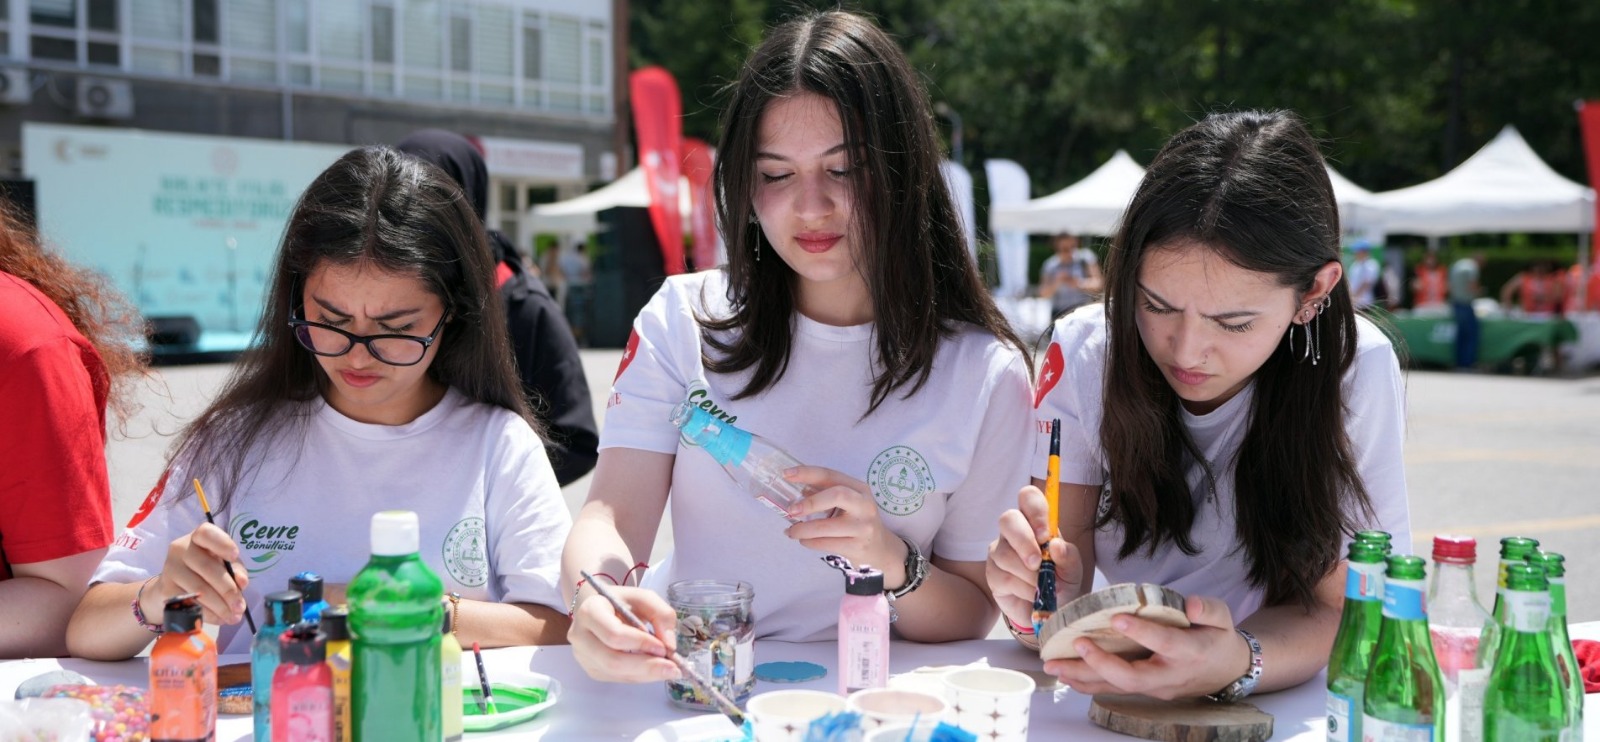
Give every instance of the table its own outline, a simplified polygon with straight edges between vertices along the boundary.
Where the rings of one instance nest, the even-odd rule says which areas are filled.
[[[630,740],[654,726],[694,715],[671,706],[663,684],[623,685],[592,682],[577,665],[568,646],[503,648],[483,652],[490,677],[522,669],[556,677],[564,686],[560,701],[534,721],[499,732],[467,735],[473,739],[494,737],[524,740]],[[890,669],[897,674],[932,665],[966,664],[984,659],[992,666],[1024,670],[1038,670],[1039,659],[1009,640],[981,640],[939,644],[893,643]],[[1275,740],[1325,741],[1325,680],[1322,674],[1297,688],[1252,697],[1249,701],[1275,717]],[[1031,739],[1132,740],[1096,727],[1087,720],[1088,697],[1067,691],[1057,703],[1048,692],[1036,692],[1031,705]],[[70,669],[104,684],[148,685],[145,659],[108,663],[69,659],[0,661],[0,698],[10,698],[19,682],[50,669]],[[830,642],[804,644],[763,641],[756,643],[756,662],[798,660],[815,662],[831,668],[828,678],[794,685],[758,684],[756,693],[782,686],[836,691],[836,645]],[[245,716],[225,716],[218,721],[218,742],[250,739],[251,719]],[[1575,638],[1600,638],[1600,622],[1573,626]],[[1585,735],[1600,740],[1600,712],[1586,717]],[[246,656],[225,656],[222,663],[246,661]]]
[[[1529,319],[1506,317],[1480,317],[1479,365],[1492,368],[1508,364],[1515,358],[1524,358],[1529,369],[1536,368],[1544,351],[1579,340],[1579,329],[1571,322],[1559,318]],[[1403,342],[1411,364],[1450,368],[1454,366],[1455,321],[1449,316],[1439,316],[1398,314],[1385,317],[1391,336]],[[1385,322],[1379,321],[1379,326],[1384,328]]]

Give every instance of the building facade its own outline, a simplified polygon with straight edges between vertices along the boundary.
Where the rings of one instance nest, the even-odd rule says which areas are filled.
[[[0,167],[20,175],[22,122],[106,126],[167,132],[348,145],[392,143],[419,128],[444,128],[478,138],[491,172],[490,224],[513,236],[522,250],[530,249],[532,236],[523,221],[530,204],[578,195],[594,182],[615,178],[614,23],[610,0],[0,0]]]

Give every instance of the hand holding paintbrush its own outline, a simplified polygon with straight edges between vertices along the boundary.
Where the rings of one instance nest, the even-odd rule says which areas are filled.
[[[213,515],[199,480],[195,478],[193,482],[196,492],[201,502],[205,517],[208,523],[215,525]],[[257,628],[247,602],[246,601],[243,614],[252,635],[257,634]],[[236,581],[236,577],[231,562],[224,558],[223,565],[229,578]]]
[[[722,712],[726,716],[737,726],[742,726],[744,722],[744,714],[738,707],[705,678],[698,673],[673,647],[668,646],[668,659],[675,664],[683,675],[696,689],[712,699]],[[599,595],[611,603],[618,614],[631,625],[653,636],[654,631],[650,624],[640,619],[630,608],[587,572],[580,572],[586,584],[593,587]]]

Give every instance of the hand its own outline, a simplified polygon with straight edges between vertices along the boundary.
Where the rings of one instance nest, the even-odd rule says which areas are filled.
[[[1135,693],[1163,700],[1198,696],[1217,692],[1242,676],[1250,667],[1249,647],[1234,629],[1230,609],[1217,598],[1190,596],[1185,603],[1186,613],[1192,625],[1187,628],[1170,627],[1131,615],[1119,615],[1112,619],[1112,627],[1155,653],[1144,660],[1128,661],[1100,649],[1086,637],[1075,642],[1081,660],[1053,660],[1045,663],[1044,669],[1075,690],[1087,694],[1110,693]]]
[[[246,605],[243,592],[249,582],[248,573],[239,561],[239,549],[227,533],[211,523],[203,523],[191,533],[172,542],[159,577],[144,590],[141,608],[149,620],[158,622],[163,614],[165,599],[187,593],[197,593],[203,610],[203,621],[214,625],[235,624],[242,620]],[[232,578],[224,567],[224,561],[232,562],[234,566]]]
[[[338,606],[345,605],[347,601],[347,595],[348,583],[324,583],[323,590],[323,600],[330,606]]]
[[[1041,550],[1039,545],[1047,540],[1052,529],[1048,521],[1048,507],[1043,494],[1039,489],[1030,485],[1021,489],[1018,496],[1018,509],[1005,512],[999,521],[999,538],[991,544],[985,567],[985,576],[992,595],[1007,618],[1018,625],[1030,625],[1034,599],[1037,592]],[[1059,538],[1049,540],[1049,549],[1056,566],[1058,606],[1077,597],[1082,593],[1082,562],[1076,546]]]
[[[787,481],[810,486],[815,490],[789,510],[789,517],[798,519],[832,512],[826,517],[792,524],[784,533],[809,549],[842,556],[857,566],[869,564],[883,571],[886,587],[905,584],[904,566],[907,550],[901,539],[886,527],[879,516],[877,504],[865,482],[824,467],[800,466],[784,472]]]
[[[632,626],[617,613],[609,601],[596,594],[582,600],[575,611],[568,636],[576,660],[594,680],[612,682],[644,682],[676,679],[681,671],[669,658],[676,643],[676,615],[674,610],[654,592],[638,588],[610,587],[610,591],[638,617],[652,626],[656,633],[651,634]]]

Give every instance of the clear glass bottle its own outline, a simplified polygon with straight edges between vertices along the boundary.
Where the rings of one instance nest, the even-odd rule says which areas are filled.
[[[1405,740],[1409,742],[1430,742],[1444,739],[1444,692],[1428,629],[1424,597],[1426,572],[1424,559],[1415,556],[1398,555],[1387,558],[1381,627],[1364,687],[1362,732],[1364,740]]]
[[[1488,678],[1488,668],[1479,665],[1479,642],[1485,626],[1492,619],[1476,597],[1475,569],[1476,539],[1465,536],[1438,535],[1433,539],[1434,572],[1428,595],[1429,626],[1434,650],[1445,686],[1446,740],[1450,742],[1476,742],[1482,738],[1482,697]]]
[[[1506,567],[1506,588],[1503,594],[1506,619],[1499,632],[1499,645],[1486,693],[1484,707],[1486,742],[1563,742],[1568,716],[1568,701],[1559,676],[1549,630],[1551,606],[1547,580],[1540,565],[1517,564]]]
[[[671,419],[686,441],[701,448],[714,459],[737,484],[764,504],[792,522],[797,521],[788,515],[788,510],[817,489],[810,486],[789,481],[782,475],[789,469],[802,465],[800,461],[763,437],[742,429],[702,408],[685,401],[676,408]],[[818,514],[805,520],[823,517],[827,514]]]
[[[1356,540],[1349,545],[1346,591],[1338,632],[1329,658],[1327,677],[1328,742],[1362,742],[1363,688],[1382,619],[1382,601],[1385,564],[1382,544]]]
[[[677,620],[676,651],[705,679],[735,704],[742,704],[754,689],[754,642],[753,589],[748,583],[711,580],[690,580],[672,583],[668,588],[668,602],[675,609]],[[667,681],[671,702],[680,707],[698,710],[719,710],[712,699],[704,696],[685,678]]]

